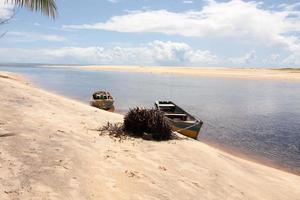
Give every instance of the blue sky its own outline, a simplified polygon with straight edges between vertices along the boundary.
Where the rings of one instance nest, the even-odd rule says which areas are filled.
[[[76,0],[59,0],[57,4],[59,15],[56,20],[52,20],[37,13],[30,12],[25,9],[19,9],[15,17],[8,24],[0,26],[1,33],[7,32],[4,37],[0,38],[0,62],[76,64],[144,65],[161,65],[213,67],[300,67],[300,3],[295,0],[285,1],[281,0],[273,1],[248,1],[236,0],[224,1],[204,0],[91,0],[82,1]],[[0,0],[0,19],[4,19],[13,13],[12,6],[5,4],[4,0]]]

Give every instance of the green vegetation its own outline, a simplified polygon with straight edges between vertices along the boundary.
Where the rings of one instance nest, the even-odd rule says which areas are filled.
[[[39,12],[54,19],[57,15],[57,9],[55,0],[6,0],[6,2],[15,4],[16,6],[20,7],[24,7],[32,11]]]

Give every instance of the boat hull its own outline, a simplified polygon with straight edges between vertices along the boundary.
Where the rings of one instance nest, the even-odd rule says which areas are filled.
[[[90,102],[91,106],[97,107],[98,108],[107,110],[112,108],[113,106],[114,101],[112,100],[93,100]]]
[[[156,100],[155,105],[157,109],[163,112],[167,120],[173,131],[177,132],[188,137],[195,139],[197,139],[201,128],[203,124],[203,121],[201,120],[196,119],[195,117],[188,113],[177,105],[175,104],[171,101],[157,101]]]
[[[177,132],[188,137],[190,137],[194,139],[197,139],[201,128],[203,123],[201,121],[199,122],[192,122],[192,123],[181,121],[175,121],[168,119],[169,123],[171,126],[172,130]]]

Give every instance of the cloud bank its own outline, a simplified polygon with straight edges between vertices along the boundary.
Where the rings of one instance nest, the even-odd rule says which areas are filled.
[[[248,45],[248,52],[243,55],[235,55],[231,58],[218,57],[209,50],[193,49],[188,43],[180,42],[162,41],[158,40],[144,44],[128,47],[120,46],[105,48],[101,46],[83,47],[77,47],[71,46],[52,49],[43,48],[39,51],[34,49],[6,48],[5,50],[17,55],[16,57],[9,56],[5,57],[7,53],[1,49],[3,61],[9,58],[23,62],[30,60],[37,60],[37,62],[59,62],[112,64],[187,65],[212,65],[219,64],[219,66],[232,64],[246,66],[255,63],[259,65],[269,64],[295,66],[300,65],[300,3],[274,5],[266,8],[261,1],[253,1],[231,0],[224,2],[212,0],[206,0],[206,4],[199,10],[176,12],[165,10],[151,10],[147,9],[134,11],[128,11],[124,14],[113,16],[107,20],[95,23],[76,25],[64,25],[63,29],[76,29],[101,30],[131,33],[156,33],[166,35],[180,35],[180,41],[191,41],[190,38],[201,38],[219,41],[235,41],[242,49]],[[14,42],[38,41],[55,42],[61,42],[66,41],[67,36],[58,35],[46,34],[36,34],[32,32],[16,32],[8,32],[6,36],[13,38]],[[13,11],[13,5],[4,4],[5,0],[0,0],[0,19],[9,17]],[[272,47],[271,55],[260,58],[258,53]],[[33,56],[34,59],[26,57],[22,61],[18,52]],[[236,54],[240,52],[236,47],[227,47]],[[42,53],[39,61],[33,54]],[[182,3],[191,3],[195,1],[182,1]],[[113,2],[117,0],[106,0]]]
[[[158,33],[170,35],[179,35],[187,37],[216,38],[228,38],[238,40],[245,43],[256,43],[267,47],[274,46],[281,47],[292,54],[289,59],[290,63],[297,64],[300,59],[300,11],[296,9],[300,7],[300,3],[290,4],[281,4],[271,9],[263,8],[263,3],[260,1],[251,1],[233,0],[225,2],[219,2],[212,0],[207,0],[207,4],[199,11],[173,12],[165,10],[145,10],[133,11],[123,15],[115,16],[104,22],[90,24],[74,25],[65,25],[63,28],[74,29],[106,30],[111,31],[133,33]]]
[[[206,65],[214,65],[217,61],[217,57],[210,52],[205,50],[195,50],[185,43],[180,43],[168,41],[159,41],[157,40],[141,46],[133,47],[120,47],[118,46],[110,48],[105,48],[100,46],[86,47],[64,47],[53,49],[32,49],[10,48],[0,48],[0,59],[4,62],[8,61],[13,62],[29,62],[64,63],[77,63],[86,64],[90,63],[97,64],[123,64],[146,65]]]
[[[121,32],[142,33],[159,33],[171,35],[180,35],[188,37],[225,37],[242,38],[262,42],[268,45],[276,44],[284,46],[291,50],[299,49],[299,41],[298,37],[287,34],[294,32],[300,32],[300,11],[295,11],[291,5],[289,7],[281,5],[281,9],[276,11],[261,8],[261,2],[253,2],[255,1],[246,2],[239,0],[233,0],[226,2],[218,2],[210,0],[206,6],[200,11],[172,12],[166,10],[134,11],[128,13],[124,15],[114,16],[105,22],[101,22],[92,24],[74,25],[65,25],[64,28],[75,29],[95,29]]]

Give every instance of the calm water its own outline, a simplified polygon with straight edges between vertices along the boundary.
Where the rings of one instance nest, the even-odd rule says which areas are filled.
[[[76,99],[88,103],[92,92],[96,90],[110,90],[115,99],[116,112],[124,113],[130,107],[141,106],[152,107],[155,100],[172,100],[191,113],[204,121],[204,125],[199,139],[226,149],[240,153],[262,161],[268,164],[274,164],[300,174],[300,82],[295,82],[272,80],[245,80],[239,79],[183,76],[121,72],[86,71],[77,69],[55,68],[20,67],[0,67],[0,70],[6,70],[21,73],[41,87]]]

